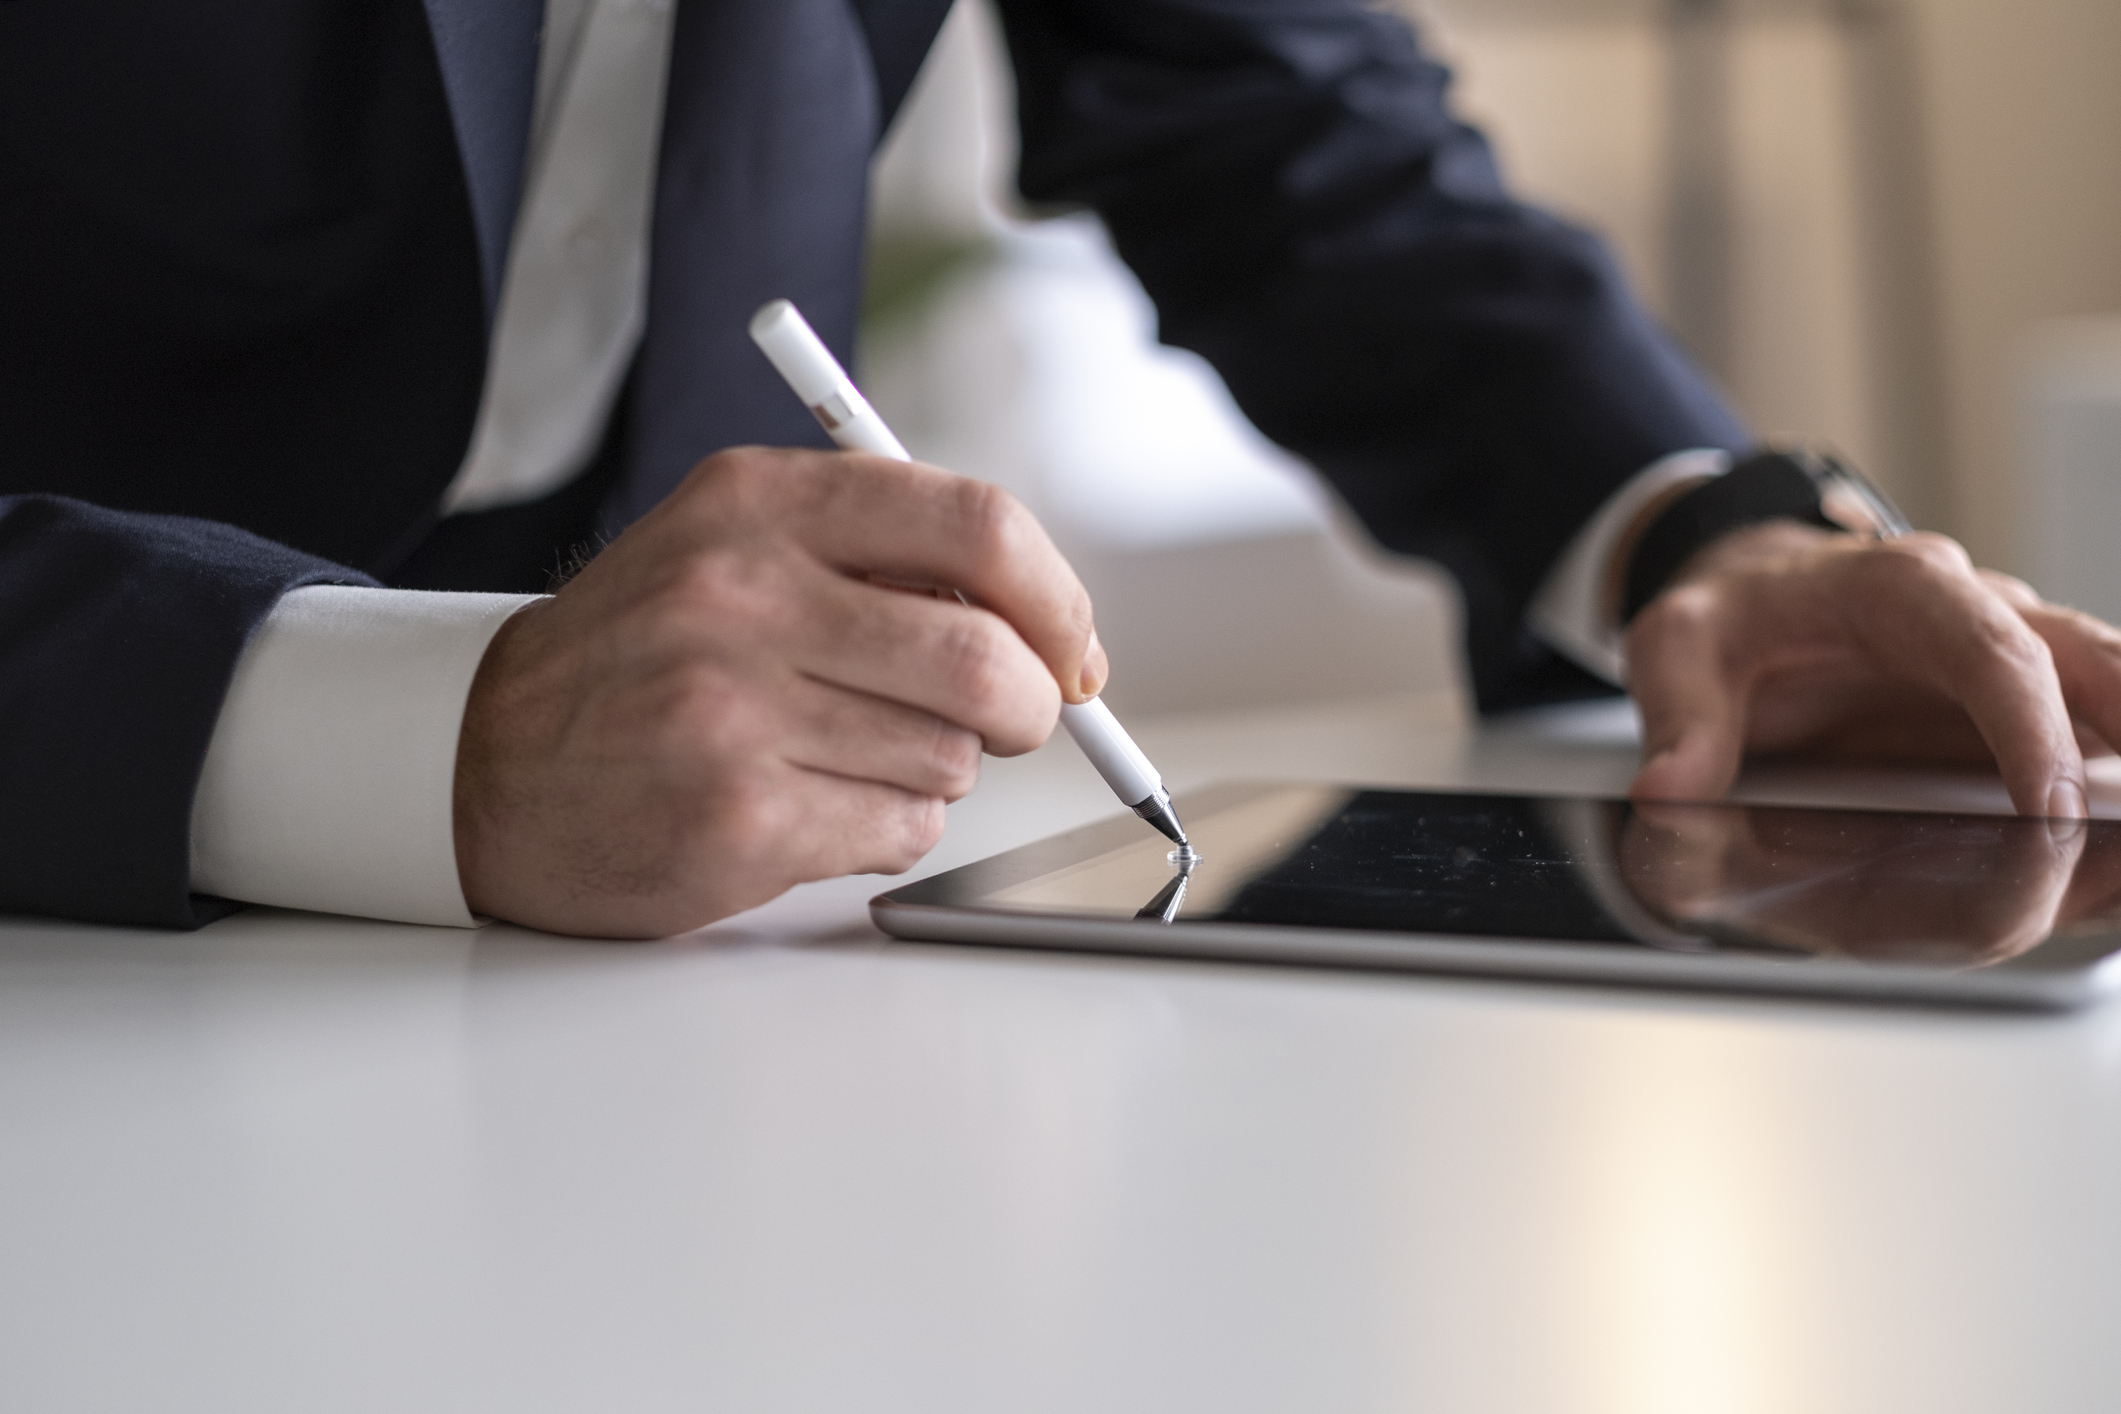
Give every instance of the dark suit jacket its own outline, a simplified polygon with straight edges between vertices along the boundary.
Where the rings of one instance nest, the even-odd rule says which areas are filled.
[[[0,6],[0,696],[0,909],[185,926],[216,907],[187,894],[190,796],[230,672],[250,632],[289,587],[320,582],[534,590],[566,545],[653,506],[702,455],[734,443],[817,444],[821,436],[745,339],[745,318],[766,297],[792,296],[844,357],[853,339],[867,162],[947,10],[947,0],[687,0],[680,5],[659,167],[647,331],[603,450],[589,474],[542,503],[437,523],[434,506],[465,452],[483,373],[487,327],[521,187],[541,0],[220,0],[209,9],[133,0],[12,0]],[[1587,683],[1524,634],[1523,606],[1565,539],[1615,486],[1661,454],[1690,445],[1742,445],[1742,429],[1634,304],[1596,241],[1505,196],[1486,145],[1445,108],[1446,77],[1403,26],[1357,0],[1000,0],[1019,77],[1026,195],[1097,208],[1159,306],[1163,338],[1207,355],[1264,432],[1314,461],[1387,547],[1440,560],[1464,586],[1475,688],[1487,708],[1584,691]]]

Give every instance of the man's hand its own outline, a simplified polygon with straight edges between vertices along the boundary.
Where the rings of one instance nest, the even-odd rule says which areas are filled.
[[[2121,632],[2080,612],[2045,603],[2017,579],[1974,568],[1957,543],[1929,533],[1871,542],[1778,520],[1735,533],[1707,545],[1635,620],[1627,636],[1630,686],[1645,719],[1644,765],[1631,791],[1639,799],[1710,799],[1729,790],[1746,751],[1809,753],[1876,760],[1994,762],[2019,813],[2081,818],[2086,810],[2083,753],[2121,742]]]
[[[481,663],[466,710],[456,775],[456,847],[466,899],[472,910],[547,930],[606,936],[669,936],[763,902],[799,882],[850,873],[904,871],[938,841],[947,804],[973,788],[982,748],[1001,756],[1031,751],[1051,734],[1061,702],[1095,695],[1108,671],[1084,589],[1035,519],[1002,490],[931,468],[856,454],[746,448],[717,454],[550,600],[525,609],[506,624]],[[981,607],[879,583],[960,588]]]

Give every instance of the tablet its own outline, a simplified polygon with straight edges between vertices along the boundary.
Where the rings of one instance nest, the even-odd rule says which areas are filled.
[[[1027,947],[2035,1007],[2082,1005],[2121,986],[2121,821],[2070,822],[1995,816],[1429,792],[1294,784],[1230,784],[1191,793],[1177,803],[1199,855],[1189,863],[1130,816],[1098,823],[885,893],[871,903],[877,925],[898,938]]]

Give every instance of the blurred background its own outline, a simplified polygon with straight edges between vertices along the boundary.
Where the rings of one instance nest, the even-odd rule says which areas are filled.
[[[2109,0],[1398,0],[1429,46],[1457,69],[1459,110],[1486,130],[1516,191],[1606,235],[1646,301],[1719,381],[1756,430],[1829,441],[1871,471],[1919,524],[1958,536],[1981,561],[2020,574],[2051,597],[2121,618],[2121,5]],[[1395,695],[1437,722],[1466,719],[1452,587],[1437,571],[1376,552],[1296,462],[1251,431],[1204,363],[1153,343],[1154,312],[1089,217],[1028,221],[1014,200],[1012,88],[996,22],[981,0],[961,0],[878,162],[861,377],[916,456],[1008,485],[1040,514],[1089,583],[1116,669],[1109,697],[1123,711],[1272,707],[1331,698]]]

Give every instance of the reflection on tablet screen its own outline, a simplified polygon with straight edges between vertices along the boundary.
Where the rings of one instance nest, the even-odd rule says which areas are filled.
[[[1647,945],[1675,950],[1845,956],[1963,968],[2000,963],[2058,933],[2109,931],[2121,916],[2121,824],[1994,817],[1286,787],[1258,791],[1188,823],[1201,858],[1183,871],[1173,866],[1165,841],[1146,840],[959,904],[1010,911],[1158,920],[1174,926],[1218,922]]]

